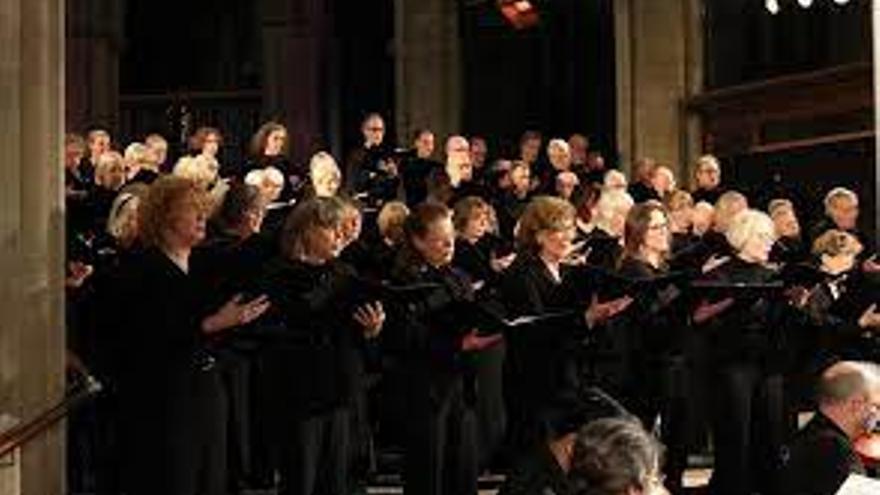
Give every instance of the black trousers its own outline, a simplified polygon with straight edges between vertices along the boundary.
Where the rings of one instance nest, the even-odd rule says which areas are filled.
[[[723,364],[716,370],[710,383],[714,388],[713,435],[715,447],[715,465],[709,492],[715,495],[748,495],[759,493],[766,495],[776,493],[772,481],[776,479],[780,460],[780,449],[785,437],[785,405],[783,379],[781,374],[767,372],[760,363],[738,362]]]
[[[474,411],[465,403],[463,390],[460,385],[450,387],[441,393],[432,394],[427,391],[429,387],[426,383],[422,390],[410,394],[405,467],[405,495],[475,495],[477,491],[478,468],[476,438],[476,421]]]
[[[246,356],[228,355],[223,358],[220,365],[222,382],[228,400],[227,423],[228,464],[229,486],[233,492],[243,485],[250,473],[251,459],[251,437],[250,428],[251,424],[250,411],[251,402],[250,393],[250,361]]]
[[[476,358],[476,399],[475,410],[477,418],[477,424],[479,455],[479,466],[484,469],[490,465],[502,444],[506,433],[507,416],[503,392],[503,371],[505,351],[505,346],[503,342],[480,352]]]
[[[279,470],[281,477],[280,494],[285,495],[348,495],[351,487],[349,479],[352,413],[349,408],[341,407],[324,413],[297,418],[290,418],[278,438]]]
[[[192,368],[169,376],[158,383],[142,379],[128,385],[121,395],[120,421],[123,426],[123,474],[125,493],[132,495],[225,495],[227,478],[226,423],[226,400],[218,370],[214,368],[207,370]]]

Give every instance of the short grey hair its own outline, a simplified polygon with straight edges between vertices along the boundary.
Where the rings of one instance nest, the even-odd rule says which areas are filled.
[[[738,213],[731,220],[729,227],[725,233],[728,243],[737,251],[742,251],[750,239],[762,234],[776,238],[774,222],[766,213],[756,210],[747,209]]]
[[[851,190],[843,187],[835,187],[827,193],[824,199],[824,205],[826,213],[830,213],[831,210],[836,202],[842,199],[848,199],[857,204],[859,202],[857,194]]]

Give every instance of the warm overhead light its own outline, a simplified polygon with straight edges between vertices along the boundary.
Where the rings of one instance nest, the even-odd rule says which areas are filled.
[[[812,5],[813,1],[814,0],[797,0],[799,5],[804,8],[808,8]]]
[[[507,21],[516,29],[522,29],[534,26],[538,22],[539,18],[538,10],[534,3],[530,0],[498,0],[498,8]]]
[[[835,4],[840,5],[844,5],[848,3],[850,1],[848,0],[833,0]]]
[[[775,15],[779,13],[780,9],[779,0],[765,0],[765,7],[769,13]]]

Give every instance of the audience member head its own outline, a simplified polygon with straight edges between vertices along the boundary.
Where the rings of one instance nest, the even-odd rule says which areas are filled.
[[[189,149],[192,154],[203,154],[212,157],[216,157],[223,143],[222,135],[218,129],[211,127],[199,127],[189,140]]]
[[[116,240],[118,244],[124,248],[129,248],[135,243],[138,237],[138,209],[141,202],[141,198],[135,194],[128,192],[121,192],[113,201],[107,221],[107,233]]]
[[[151,154],[147,145],[137,142],[129,144],[125,149],[124,156],[124,161],[126,172],[128,179],[134,178],[142,169],[151,170],[155,170],[156,165],[151,158]]]
[[[613,237],[620,238],[623,236],[627,216],[634,203],[632,197],[625,191],[614,189],[604,189],[601,194],[595,208],[595,213],[593,221],[596,227],[602,230]]]
[[[167,140],[159,134],[153,133],[146,136],[144,143],[148,148],[149,152],[149,161],[153,164],[155,169],[157,170],[167,161],[168,145]]]
[[[473,176],[473,171],[470,159],[469,144],[464,137],[457,135],[453,135],[448,138],[445,145],[446,163],[445,169],[448,176],[453,187],[457,187],[462,182],[466,182],[471,180]]]
[[[513,188],[511,173],[514,162],[506,159],[498,159],[492,163],[490,171],[490,176],[492,180],[492,185],[500,191],[507,191]]]
[[[777,237],[795,238],[799,237],[801,231],[800,226],[793,203],[789,200],[785,199],[773,199],[768,206],[768,213],[774,223],[776,231]]]
[[[715,207],[711,204],[701,200],[694,205],[692,217],[692,232],[696,235],[701,236],[713,228],[715,219]]]
[[[338,257],[343,247],[341,235],[341,226],[344,204],[339,198],[316,197],[304,201],[296,206],[287,217],[281,234],[281,253],[290,260],[297,260],[316,265],[324,264]]]
[[[173,171],[173,175],[186,178],[194,182],[199,186],[206,190],[211,189],[218,180],[219,165],[215,159],[206,155],[198,155],[196,156],[187,156],[181,157],[175,165]]]
[[[738,213],[731,219],[725,234],[728,242],[742,260],[753,263],[764,263],[768,261],[770,252],[777,238],[773,222],[767,214],[757,210],[747,209]]]
[[[150,186],[146,196],[138,208],[138,219],[140,238],[144,245],[159,248],[166,251],[175,251],[181,249],[189,249],[201,242],[205,235],[205,227],[209,201],[203,188],[193,181],[183,177],[171,175],[159,178]]]
[[[312,156],[309,163],[310,179],[316,196],[323,197],[330,197],[336,195],[341,185],[341,173],[337,163],[333,156],[324,151],[320,151]]]
[[[93,165],[97,163],[98,157],[111,149],[111,138],[109,132],[103,129],[97,128],[89,131],[87,135],[87,141],[89,152],[89,158]]]
[[[457,235],[471,243],[475,243],[481,239],[490,229],[490,206],[486,201],[479,197],[475,196],[469,196],[460,200],[454,205],[453,216],[453,222]]]
[[[528,195],[531,188],[531,170],[529,164],[524,161],[513,161],[509,176],[510,174],[511,189],[516,196],[522,198]]]
[[[477,170],[482,169],[485,165],[488,153],[488,148],[486,140],[480,136],[472,136],[469,138],[470,148],[470,155],[472,167]]]
[[[340,235],[343,249],[353,243],[360,237],[362,229],[362,215],[360,205],[353,200],[340,198],[342,205],[342,209],[340,223]]]
[[[560,171],[568,171],[571,167],[571,153],[569,144],[565,141],[561,139],[551,139],[547,146],[547,153],[550,163],[555,170]]]
[[[654,173],[655,168],[657,167],[657,163],[653,158],[647,157],[642,157],[635,162],[632,173],[632,182],[640,182],[650,186]]]
[[[268,204],[278,200],[284,186],[284,176],[282,172],[276,168],[271,166],[263,169],[256,169],[249,172],[245,178],[245,183],[256,187],[259,189],[265,203]]]
[[[452,261],[454,254],[455,231],[452,221],[451,211],[443,204],[430,202],[426,202],[415,207],[405,221],[404,226],[407,243],[413,253],[419,257],[423,262],[437,268],[448,265]]]
[[[219,228],[227,232],[234,232],[243,239],[260,231],[265,213],[265,204],[259,189],[255,186],[236,182],[231,185],[224,195],[223,199],[213,216],[213,220]]]
[[[605,170],[605,160],[603,156],[600,152],[596,151],[590,151],[587,155],[587,160],[586,162],[588,171],[600,171]]]
[[[663,449],[662,445],[637,422],[629,419],[603,418],[591,422],[579,430],[575,444],[570,474],[575,487],[575,493],[582,495],[669,495],[662,482],[661,468]]]
[[[845,432],[852,440],[866,434],[876,431],[880,423],[880,368],[876,363],[845,361],[841,361],[824,370],[817,387],[817,401],[819,410]]]
[[[624,233],[624,251],[626,256],[650,262],[656,267],[660,265],[670,250],[671,239],[667,214],[662,204],[658,201],[650,200],[643,203],[637,204],[630,209],[626,218]]]
[[[693,223],[694,213],[694,206],[693,199],[690,193],[680,189],[676,189],[670,193],[665,197],[664,204],[668,213],[670,224],[670,231],[673,233],[685,233],[689,232]]]
[[[516,231],[516,243],[518,250],[537,255],[546,261],[552,263],[560,263],[571,254],[573,240],[575,236],[575,209],[570,203],[559,198],[547,196],[538,196],[529,203],[520,217],[518,227]]]
[[[95,183],[104,188],[115,191],[120,189],[125,183],[126,179],[126,171],[125,162],[122,156],[118,153],[114,151],[109,151],[100,155],[95,167]]]
[[[717,158],[712,155],[702,155],[697,161],[694,172],[695,176],[695,181],[697,189],[712,190],[718,187],[720,183],[721,175],[720,165]]]
[[[571,201],[576,190],[580,184],[580,181],[578,177],[574,172],[569,171],[565,171],[558,174],[556,178],[555,189],[557,195],[563,199]]]
[[[86,147],[86,143],[82,136],[77,134],[69,133],[65,135],[64,148],[64,164],[66,169],[72,170],[77,168],[85,155]]]
[[[587,152],[588,154],[590,144],[588,139],[582,134],[575,133],[569,137],[568,142],[571,153],[571,158],[573,165],[582,166],[587,163]]]
[[[575,206],[577,210],[577,218],[580,223],[587,226],[593,222],[595,214],[595,209],[602,192],[601,187],[595,184],[587,184],[583,190],[583,194],[580,194],[576,201]]]
[[[541,134],[538,131],[528,130],[522,134],[520,141],[520,160],[521,160],[529,164],[535,163],[541,150],[542,138]]]
[[[629,185],[626,176],[620,170],[612,169],[606,172],[603,178],[603,185],[604,189],[625,191]]]
[[[377,224],[380,235],[385,242],[389,245],[395,247],[402,245],[405,241],[404,224],[410,213],[410,211],[406,204],[400,201],[391,201],[384,204],[377,217]]]
[[[674,174],[670,168],[663,165],[658,165],[653,170],[650,184],[660,198],[665,198],[666,195],[676,189],[676,182]]]
[[[382,145],[385,134],[385,124],[382,116],[377,113],[370,113],[362,120],[361,130],[364,140],[364,147],[369,148]]]
[[[845,231],[832,229],[823,233],[814,240],[812,247],[812,253],[820,261],[820,270],[835,275],[847,272],[856,266],[857,258],[864,248],[859,240],[853,235]]]
[[[824,205],[826,214],[832,221],[838,229],[847,230],[854,230],[857,224],[859,213],[859,200],[857,195],[851,190],[841,187],[836,187],[827,193],[824,199]]]
[[[433,154],[435,147],[435,134],[429,129],[423,128],[418,130],[414,133],[413,140],[413,146],[417,158],[426,159],[430,158]]]
[[[263,124],[252,137],[250,149],[251,155],[256,158],[269,157],[283,155],[286,151],[288,136],[287,129],[281,124],[277,122],[271,121]]]
[[[716,231],[722,233],[726,232],[731,221],[737,214],[748,209],[749,207],[747,199],[743,194],[736,191],[727,191],[719,197],[714,206],[715,213],[713,225]]]

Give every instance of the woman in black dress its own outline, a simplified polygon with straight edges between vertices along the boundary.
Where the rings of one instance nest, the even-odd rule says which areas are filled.
[[[338,198],[312,198],[294,208],[285,224],[281,243],[282,255],[268,264],[264,276],[265,289],[274,307],[271,317],[271,339],[265,355],[269,394],[276,403],[272,404],[281,478],[281,493],[302,495],[325,494],[343,495],[350,492],[349,468],[352,412],[363,374],[362,350],[381,332],[385,317],[381,303],[361,299],[354,270],[337,260],[342,247],[341,228],[344,205]]]
[[[588,330],[623,310],[632,300],[624,297],[603,303],[596,302],[590,282],[577,269],[567,265],[566,261],[572,253],[572,241],[575,235],[575,209],[569,203],[559,198],[540,196],[530,203],[521,217],[517,231],[517,256],[512,265],[504,272],[498,294],[506,309],[508,318],[561,313],[570,315],[552,319],[547,322],[515,329],[506,334],[505,396],[510,424],[509,438],[516,455],[531,448],[534,443],[544,439],[539,427],[539,420],[545,408],[557,397],[578,393],[580,385],[578,363],[582,343],[589,334]]]
[[[430,284],[423,294],[406,304],[389,342],[389,346],[399,353],[407,397],[406,426],[407,435],[405,477],[405,493],[425,495],[472,495],[477,493],[477,454],[473,408],[474,404],[472,353],[485,349],[497,343],[501,336],[485,336],[478,334],[469,315],[475,297],[469,280],[452,267],[455,233],[448,208],[437,203],[426,203],[416,207],[405,222],[406,244],[397,261],[393,275],[398,284]]]
[[[658,430],[667,448],[665,468],[669,489],[678,494],[682,488],[682,477],[686,464],[687,403],[685,345],[687,323],[687,308],[681,305],[683,292],[673,280],[665,277],[670,274],[666,259],[671,247],[670,221],[663,206],[658,201],[650,200],[636,205],[630,210],[626,220],[624,253],[618,271],[619,275],[633,282],[635,289],[633,304],[617,322],[615,331],[628,336],[625,361],[633,365],[625,374],[624,394],[622,398],[633,413],[641,419],[646,428]]]
[[[710,395],[713,408],[713,436],[715,448],[715,466],[710,485],[711,493],[737,495],[773,490],[772,484],[780,459],[780,449],[786,429],[783,376],[788,364],[785,334],[789,305],[772,283],[777,273],[768,266],[769,255],[776,239],[773,221],[765,214],[755,210],[746,210],[731,218],[725,232],[727,240],[735,255],[706,274],[707,287],[720,287],[716,295],[707,294],[706,300],[712,302],[713,314],[706,327],[694,329],[707,335]],[[705,321],[701,309],[710,307],[705,304],[695,312],[695,322]]]
[[[245,304],[238,295],[218,308],[205,303],[207,293],[199,278],[192,273],[191,250],[204,238],[206,203],[203,191],[186,179],[171,176],[158,179],[151,187],[139,210],[140,237],[146,249],[125,261],[110,307],[121,309],[115,330],[120,333],[119,390],[123,445],[124,485],[129,494],[226,494],[224,397],[215,360],[206,344],[207,338],[225,330],[246,324],[260,316],[269,305],[261,296]]]
[[[272,167],[279,170],[284,174],[286,179],[281,194],[283,200],[297,199],[302,197],[308,177],[308,171],[302,166],[292,163],[286,155],[288,143],[288,132],[284,126],[276,122],[267,122],[260,127],[251,140],[250,157],[241,169],[235,174],[242,182],[250,171]]]

